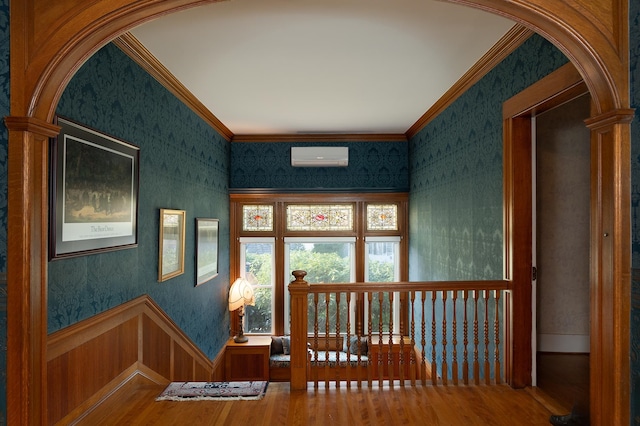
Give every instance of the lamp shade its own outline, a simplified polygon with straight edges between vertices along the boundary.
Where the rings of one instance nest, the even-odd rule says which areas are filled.
[[[245,305],[255,306],[255,299],[252,285],[244,278],[238,278],[233,284],[230,289],[229,296],[229,310],[233,311]]]

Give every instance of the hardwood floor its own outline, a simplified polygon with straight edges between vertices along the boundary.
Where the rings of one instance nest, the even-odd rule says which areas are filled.
[[[551,353],[537,352],[537,386],[547,394],[565,407],[565,411],[569,412],[574,409],[586,414],[589,410],[589,354],[559,353]]]
[[[410,388],[397,385],[393,387],[352,389],[336,388],[290,392],[288,383],[270,383],[265,397],[258,401],[196,401],[192,402],[154,401],[165,387],[149,380],[138,374],[97,408],[75,423],[81,425],[266,425],[480,425],[549,425],[548,418],[553,413],[536,396],[525,390],[515,390],[505,385],[491,386],[433,386]]]

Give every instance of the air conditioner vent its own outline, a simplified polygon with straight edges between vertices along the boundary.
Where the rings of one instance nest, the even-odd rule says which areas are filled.
[[[294,167],[344,167],[348,166],[348,147],[291,147],[291,165]]]

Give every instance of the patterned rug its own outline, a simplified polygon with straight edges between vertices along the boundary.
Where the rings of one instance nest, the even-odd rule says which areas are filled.
[[[220,400],[224,401],[237,400],[261,400],[267,391],[268,381],[246,381],[244,382],[172,382],[167,387],[156,399],[156,401],[168,400],[177,401],[212,400]]]

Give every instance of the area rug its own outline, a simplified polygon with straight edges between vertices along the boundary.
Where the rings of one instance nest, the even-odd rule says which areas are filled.
[[[172,382],[167,387],[156,399],[156,401],[168,400],[177,401],[212,400],[230,401],[233,400],[258,400],[263,398],[267,389],[268,381],[238,381],[236,382]]]

